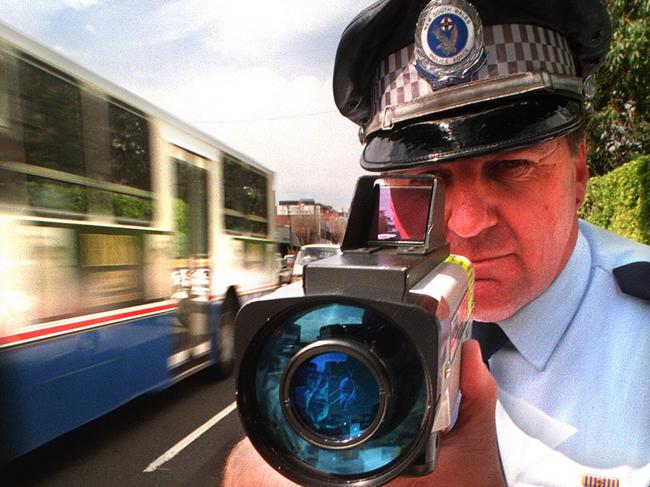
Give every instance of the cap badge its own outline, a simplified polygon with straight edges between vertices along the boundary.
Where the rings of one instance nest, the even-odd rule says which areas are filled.
[[[471,75],[479,69],[485,61],[486,55],[484,47],[482,23],[474,6],[464,0],[432,0],[421,12],[416,25],[415,34],[415,45],[416,67],[422,76],[426,78],[433,87],[437,88],[468,81]]]

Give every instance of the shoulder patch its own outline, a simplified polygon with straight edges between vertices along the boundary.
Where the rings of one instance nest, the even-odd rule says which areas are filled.
[[[613,271],[615,278],[622,292],[643,299],[650,300],[650,262],[635,262],[615,268]]]

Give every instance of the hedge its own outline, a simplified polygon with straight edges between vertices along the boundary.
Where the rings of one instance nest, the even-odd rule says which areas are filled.
[[[590,178],[586,198],[580,213],[581,217],[594,224],[618,234],[643,243],[650,244],[650,156],[642,156],[617,168],[602,176]]]

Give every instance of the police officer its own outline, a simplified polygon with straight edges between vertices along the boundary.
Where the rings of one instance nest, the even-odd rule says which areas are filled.
[[[437,469],[428,477],[395,480],[396,485],[492,486],[650,486],[650,370],[646,351],[650,348],[650,248],[613,235],[576,218],[588,180],[583,130],[588,76],[605,54],[611,37],[608,15],[598,0],[437,0],[428,1],[382,0],[362,12],[343,33],[337,54],[334,78],[334,96],[341,113],[359,125],[364,148],[360,164],[367,170],[388,173],[435,174],[445,182],[447,238],[453,253],[467,256],[476,267],[475,318],[486,323],[475,325],[490,372],[482,365],[476,342],[469,342],[464,349],[461,382],[463,400],[457,427],[444,438]],[[236,449],[227,466],[226,485],[270,485],[275,473],[266,469],[246,442]]]

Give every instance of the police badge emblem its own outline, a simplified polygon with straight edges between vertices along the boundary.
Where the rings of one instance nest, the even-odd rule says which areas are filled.
[[[482,23],[474,6],[464,0],[432,0],[421,12],[416,25],[415,34],[415,47],[416,67],[420,74],[427,79],[434,89],[467,81],[485,62],[486,56],[484,47]]]

